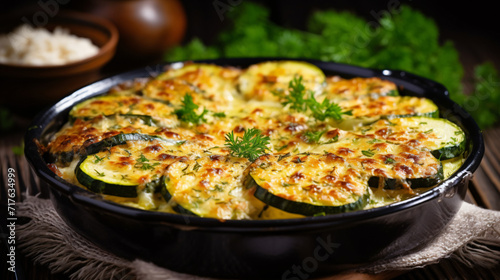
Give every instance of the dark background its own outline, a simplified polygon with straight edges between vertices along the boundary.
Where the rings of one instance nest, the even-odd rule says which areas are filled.
[[[485,0],[460,2],[455,1],[405,0],[396,1],[390,0],[358,0],[354,1],[302,0],[278,0],[274,1],[252,0],[218,0],[223,3],[237,3],[245,1],[258,2],[267,6],[271,9],[271,17],[274,22],[287,26],[299,28],[303,27],[310,13],[316,9],[326,9],[349,10],[368,19],[373,19],[370,12],[377,12],[386,9],[389,3],[399,3],[414,7],[435,20],[443,31],[443,36],[449,36],[448,32],[455,31],[471,33],[489,38],[500,43],[500,26],[496,20],[498,16],[498,10],[494,8],[494,2]],[[220,20],[214,7],[215,0],[182,0],[189,22],[186,37],[197,36],[208,41],[222,28],[229,22]],[[46,2],[55,0],[20,0],[12,1],[2,0],[0,4],[0,13],[8,12],[27,5],[36,5],[38,1]],[[60,6],[70,8],[84,0],[66,0],[67,4]]]
[[[199,37],[206,43],[211,43],[219,31],[232,23],[226,17],[222,22],[213,3],[236,3],[236,5],[245,1],[253,1],[268,6],[271,12],[271,20],[283,26],[297,28],[304,28],[306,22],[312,12],[316,10],[333,9],[350,11],[369,20],[374,20],[372,13],[377,13],[388,9],[388,4],[408,5],[419,10],[432,19],[438,24],[442,40],[452,40],[460,53],[460,58],[464,64],[466,76],[472,71],[473,65],[488,60],[493,61],[500,69],[500,25],[497,21],[498,13],[492,1],[481,0],[462,2],[455,1],[407,0],[361,0],[353,1],[301,0],[278,0],[274,1],[252,0],[180,0],[184,7],[187,18],[187,28],[184,43],[194,37]],[[18,0],[14,1],[0,0],[0,14],[8,13],[30,5],[36,6],[39,1],[45,2],[58,0]],[[82,4],[85,0],[64,0],[69,2],[59,7],[66,9],[71,9]]]

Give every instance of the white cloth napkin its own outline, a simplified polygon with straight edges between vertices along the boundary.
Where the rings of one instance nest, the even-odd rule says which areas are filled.
[[[22,203],[18,203],[17,215],[21,217],[27,217],[31,219],[28,223],[18,226],[18,243],[21,251],[36,262],[47,265],[53,273],[65,273],[75,280],[100,279],[146,279],[150,280],[161,279],[209,279],[190,275],[177,273],[141,260],[130,261],[123,259],[101,249],[72,230],[59,216],[49,200],[32,196],[28,196]],[[444,258],[453,257],[468,266],[480,265],[484,267],[499,265],[500,259],[500,211],[487,210],[464,202],[456,216],[439,236],[425,248],[417,252],[393,259],[379,261],[358,269],[354,272],[367,273],[377,273],[394,270],[407,270],[435,263]]]

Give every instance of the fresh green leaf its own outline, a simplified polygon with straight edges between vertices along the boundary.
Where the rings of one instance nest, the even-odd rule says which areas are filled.
[[[180,120],[187,123],[198,124],[202,123],[207,121],[204,117],[209,111],[205,108],[203,110],[199,115],[196,112],[199,107],[199,106],[194,103],[191,95],[186,93],[182,101],[183,104],[181,108],[174,111],[174,112]]]
[[[307,104],[312,113],[312,116],[316,119],[320,121],[324,121],[329,118],[336,120],[341,120],[343,115],[352,115],[352,111],[342,111],[342,108],[337,104],[332,102],[328,99],[324,99],[320,104],[314,97],[312,92],[307,100]]]
[[[305,88],[302,76],[295,76],[289,83],[289,95],[284,95],[278,91],[273,94],[279,95],[286,100],[281,103],[285,106],[289,106],[291,110],[299,112],[305,112],[309,109],[311,111],[311,115],[317,120],[324,121],[328,118],[336,120],[341,120],[343,115],[351,115],[351,111],[342,111],[342,108],[337,104],[332,102],[328,99],[324,99],[322,103],[320,103],[315,99],[314,92],[309,91],[309,97],[307,97]]]
[[[225,135],[225,146],[229,148],[231,156],[246,158],[251,161],[255,161],[258,157],[264,154],[270,141],[269,136],[263,136],[260,130],[255,128],[251,128],[246,130],[241,138],[239,137],[235,137],[233,131]]]
[[[302,76],[295,76],[289,83],[289,94],[282,97],[286,100],[281,103],[285,106],[289,105],[289,109],[299,112],[305,112],[307,109],[307,103],[305,97],[306,93],[305,91],[305,87],[302,82],[303,79]]]
[[[462,82],[464,70],[459,58],[459,54],[452,41],[439,38],[439,30],[436,22],[418,10],[402,4],[397,13],[385,13],[375,26],[369,21],[348,11],[319,10],[312,13],[306,25],[306,31],[281,26],[270,20],[270,10],[263,5],[252,2],[243,2],[235,9],[230,10],[227,15],[232,22],[215,39],[214,43],[209,46],[195,38],[185,45],[171,49],[164,57],[168,61],[223,57],[274,57],[309,58],[358,65],[364,67],[383,69],[387,68],[407,71],[436,81],[444,85],[450,93],[451,99],[460,105],[472,115],[481,128],[487,128],[497,123],[500,119],[500,90],[498,74],[491,62],[478,66],[475,71],[474,91],[470,95],[464,93]],[[316,104],[310,100],[316,110],[316,116],[320,118],[338,118],[338,110],[327,103]],[[285,101],[292,109],[300,112],[305,111],[306,105],[300,101],[310,99],[303,95],[292,95]]]

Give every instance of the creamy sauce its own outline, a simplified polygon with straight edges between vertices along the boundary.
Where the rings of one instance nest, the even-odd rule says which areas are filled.
[[[60,155],[52,167],[68,182],[84,187],[75,177],[74,171],[80,161],[78,154],[90,145],[108,137],[124,133],[141,133],[177,141],[177,146],[159,142],[131,141],[87,157],[85,168],[97,179],[106,171],[110,183],[138,185],[138,197],[131,198],[103,195],[106,199],[128,206],[153,211],[176,212],[179,206],[188,208],[198,216],[222,219],[279,219],[303,217],[268,206],[253,196],[253,189],[247,187],[249,160],[230,157],[230,151],[225,145],[226,134],[231,132],[240,137],[250,128],[257,128],[270,138],[268,152],[275,155],[312,153],[320,155],[332,153],[346,159],[344,166],[337,176],[344,176],[347,170],[353,170],[353,189],[339,191],[338,195],[348,198],[354,193],[363,194],[367,188],[370,198],[365,208],[379,207],[417,195],[429,188],[416,189],[406,188],[391,190],[365,187],[369,176],[384,176],[395,179],[416,178],[434,176],[441,165],[440,161],[433,157],[426,146],[412,146],[405,143],[392,143],[383,138],[360,131],[364,126],[383,115],[405,115],[419,106],[397,108],[398,96],[392,96],[397,87],[392,83],[375,78],[349,80],[315,75],[317,68],[305,68],[306,88],[317,92],[318,100],[325,98],[337,100],[354,114],[341,121],[318,121],[306,112],[296,112],[283,105],[273,92],[278,89],[288,94],[288,84],[294,76],[283,70],[267,70],[265,75],[252,68],[252,72],[206,65],[191,65],[178,70],[171,69],[145,85],[140,96],[126,90],[90,100],[76,106],[71,113],[75,121],[67,124],[53,137],[47,148],[48,153]],[[181,122],[176,114],[186,94],[190,94],[198,107],[194,111],[197,115],[204,114],[204,121],[197,124]],[[169,203],[161,193],[145,192],[144,184],[166,176],[173,193]],[[321,171],[326,176],[330,167],[315,161],[317,166],[309,165],[299,170],[313,180]],[[443,164],[447,177],[462,164],[455,161]],[[299,171],[288,168],[285,161],[278,169],[289,178]],[[316,198],[314,203],[334,204],[325,192]],[[262,176],[263,182],[271,183],[280,178],[270,173]],[[406,103],[417,104],[429,101],[413,97]],[[213,155],[224,157],[224,163],[210,159]],[[322,132],[313,142],[308,134]],[[73,155],[69,160],[62,160],[60,154]],[[425,106],[423,113],[434,110],[433,106]],[[145,118],[139,115],[151,116],[153,120]],[[282,76],[273,74],[284,72]]]

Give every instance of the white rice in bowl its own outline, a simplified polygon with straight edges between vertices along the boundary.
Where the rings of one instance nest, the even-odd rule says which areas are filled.
[[[7,64],[17,64],[37,66],[60,65],[84,59],[92,56],[98,53],[99,48],[92,43],[90,39],[76,36],[69,33],[69,31],[60,27],[56,27],[53,32],[43,28],[34,28],[26,24],[18,27],[12,32],[4,35],[0,35],[0,63]]]

